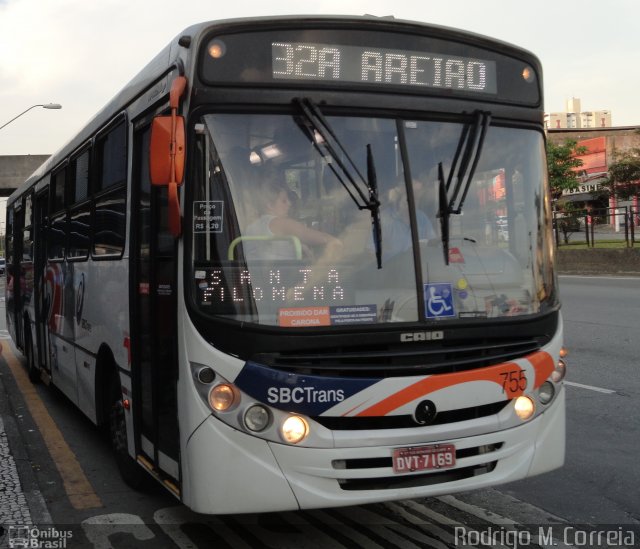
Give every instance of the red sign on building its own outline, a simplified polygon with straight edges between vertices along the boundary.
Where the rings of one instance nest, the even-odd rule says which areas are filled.
[[[600,137],[596,138],[588,139],[577,142],[579,147],[586,147],[586,152],[582,155],[576,156],[583,162],[582,166],[573,169],[575,171],[582,172],[586,172],[587,175],[598,173],[602,173],[608,171],[606,157],[606,137]]]

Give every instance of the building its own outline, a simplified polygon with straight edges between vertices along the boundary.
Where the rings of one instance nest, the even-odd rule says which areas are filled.
[[[608,166],[614,162],[616,154],[626,150],[635,149],[640,149],[640,126],[631,126],[627,127],[615,127],[547,129],[547,140],[556,143],[561,143],[568,139],[574,140],[580,145],[586,147],[586,153],[579,158],[584,162],[579,169],[581,182],[580,186],[576,189],[564,192],[558,202],[575,202],[585,207],[600,208],[621,208],[630,205],[636,212],[640,210],[639,199],[637,195],[629,201],[617,202],[614,197],[603,198],[600,192],[602,183],[608,176]]]
[[[8,196],[21,184],[43,163],[49,158],[49,155],[10,155],[6,156],[0,156],[0,196]]]
[[[606,110],[594,111],[582,111],[580,98],[572,98],[567,100],[566,111],[560,112],[545,113],[545,117],[544,121],[546,129],[568,129],[599,128],[612,127],[612,118],[611,111]]]

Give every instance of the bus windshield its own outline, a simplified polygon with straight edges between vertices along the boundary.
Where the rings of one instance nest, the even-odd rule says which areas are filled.
[[[538,131],[490,125],[461,211],[448,217],[448,244],[443,248],[438,193],[438,164],[447,175],[451,169],[466,121],[400,120],[379,117],[329,116],[325,117],[338,146],[326,147],[325,139],[302,114],[204,114],[195,127],[197,145],[190,184],[194,189],[190,226],[193,269],[191,277],[196,304],[204,314],[238,321],[287,328],[302,328],[426,321],[437,323],[535,314],[556,303],[554,287],[543,137]],[[363,208],[355,195],[362,191],[374,167],[379,205],[381,266],[376,259],[376,233],[370,209]],[[346,171],[365,175],[350,182]]]

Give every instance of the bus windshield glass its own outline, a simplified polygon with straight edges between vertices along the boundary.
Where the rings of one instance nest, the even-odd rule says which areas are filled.
[[[536,314],[555,304],[554,285],[543,138],[537,130],[489,126],[461,211],[449,216],[447,247],[443,247],[439,214],[438,164],[448,176],[467,121],[401,120],[371,117],[325,116],[335,145],[328,148],[323,137],[301,112],[282,114],[207,114],[196,123],[196,151],[190,184],[194,189],[189,222],[193,268],[191,274],[193,297],[201,313],[241,322],[286,328],[304,328],[426,321],[439,323]],[[359,192],[365,195],[373,167],[377,184],[379,231],[375,231],[371,213],[356,199]],[[377,251],[375,235],[381,233]],[[375,256],[381,252],[381,268]],[[348,172],[356,174],[350,182]]]

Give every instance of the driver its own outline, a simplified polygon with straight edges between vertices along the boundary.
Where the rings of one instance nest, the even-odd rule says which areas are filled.
[[[412,240],[406,191],[404,179],[388,191],[387,203],[383,205],[381,219],[382,227],[383,255],[387,259],[412,248]],[[421,209],[416,208],[416,217],[418,232],[418,239],[427,240],[435,238],[436,234],[428,217]],[[424,190],[424,183],[417,179],[413,179],[413,188],[415,201],[417,205]]]

